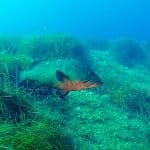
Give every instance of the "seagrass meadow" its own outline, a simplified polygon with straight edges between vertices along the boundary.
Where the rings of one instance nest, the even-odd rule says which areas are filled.
[[[44,35],[19,37],[11,36],[0,36],[0,150],[150,150],[150,41],[139,41],[131,39],[105,40],[90,40],[78,39],[64,34]],[[102,80],[103,84],[94,88],[72,91],[68,93],[63,97],[59,97],[59,92],[56,87],[57,83],[56,70],[62,71],[69,80],[90,81],[98,81],[93,78],[93,74],[88,74],[91,70]]]

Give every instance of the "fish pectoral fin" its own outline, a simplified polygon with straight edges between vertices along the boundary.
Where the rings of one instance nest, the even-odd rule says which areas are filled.
[[[70,78],[61,71],[60,70],[56,70],[56,77],[59,81],[63,82],[70,81]]]

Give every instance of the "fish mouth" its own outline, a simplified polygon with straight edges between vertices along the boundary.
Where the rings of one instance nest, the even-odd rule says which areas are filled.
[[[100,85],[103,85],[104,84],[102,80],[100,83]]]
[[[104,82],[100,79],[102,78],[97,78],[97,79],[93,81],[92,79],[91,83],[95,84],[94,83],[98,85],[99,86],[104,84]]]

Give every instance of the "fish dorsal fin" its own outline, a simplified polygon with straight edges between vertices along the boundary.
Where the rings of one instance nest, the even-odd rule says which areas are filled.
[[[59,81],[63,82],[68,81],[70,81],[70,78],[63,73],[62,71],[58,70],[56,70],[56,77]]]

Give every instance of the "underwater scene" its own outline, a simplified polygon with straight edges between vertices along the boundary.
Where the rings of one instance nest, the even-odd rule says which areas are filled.
[[[117,0],[80,0],[72,1],[66,0],[60,1],[42,0],[13,0],[0,1],[0,150],[150,150],[150,27],[150,1],[146,0],[123,1]]]

